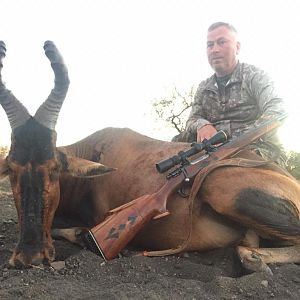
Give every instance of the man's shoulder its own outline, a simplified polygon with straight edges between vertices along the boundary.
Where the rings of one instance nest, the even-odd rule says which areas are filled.
[[[262,69],[252,64],[244,63],[240,63],[238,69],[239,72],[244,75],[249,75],[249,76],[260,73],[262,74],[266,72]]]
[[[239,62],[237,66],[232,75],[231,80],[232,83],[237,82],[245,82],[252,81],[252,79],[256,77],[260,78],[264,78],[264,77],[266,74],[263,70],[254,65],[246,63],[241,63]]]
[[[198,87],[199,89],[203,89],[207,87],[207,86],[214,85],[216,81],[215,79],[215,75],[214,75],[210,76],[210,77],[206,79],[201,81]]]

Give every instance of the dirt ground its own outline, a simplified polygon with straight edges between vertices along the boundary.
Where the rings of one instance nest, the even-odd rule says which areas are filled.
[[[55,241],[56,253],[56,262],[50,266],[38,266],[33,268],[20,270],[9,267],[8,260],[17,241],[18,234],[16,213],[8,181],[0,181],[0,288],[0,299],[41,299],[45,300],[56,299],[180,299],[300,299],[300,265],[293,264],[281,265],[270,265],[273,276],[261,273],[249,274],[244,272],[236,258],[234,249],[224,249],[202,253],[190,253],[179,256],[174,256],[151,258],[140,256],[138,251],[124,250],[122,257],[106,262],[100,257],[87,250],[60,240]]]

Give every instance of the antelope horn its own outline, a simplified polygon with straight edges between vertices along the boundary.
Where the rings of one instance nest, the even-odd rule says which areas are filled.
[[[30,115],[27,110],[15,97],[11,92],[12,91],[7,90],[3,82],[2,83],[1,70],[3,66],[2,64],[2,60],[6,55],[6,47],[4,42],[0,40],[0,103],[5,111],[6,113],[12,129],[13,130],[22,125],[30,118]]]
[[[2,41],[0,41],[0,54],[1,68],[2,66],[2,57],[3,59],[6,55],[6,46],[4,42]]]
[[[62,57],[55,45],[52,41],[45,41],[44,47],[45,53],[51,63],[51,66],[54,72],[55,78],[55,85],[50,94],[46,100],[39,108],[36,113],[34,117],[37,121],[46,127],[50,129],[54,130],[60,110],[67,93],[69,84],[69,80],[67,68],[65,65]]]

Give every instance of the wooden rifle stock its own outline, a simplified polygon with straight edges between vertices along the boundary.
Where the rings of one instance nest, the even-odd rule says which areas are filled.
[[[98,253],[106,260],[110,260],[117,256],[120,252],[151,219],[156,219],[168,215],[169,213],[166,208],[168,197],[181,186],[182,179],[178,178],[175,178],[171,181],[167,181],[163,187],[157,193],[142,196],[128,203],[114,209],[109,212],[110,215],[101,223],[84,233],[83,237],[87,245],[93,252]]]
[[[89,248],[94,252],[100,254],[106,260],[110,260],[117,256],[120,252],[150,220],[168,215],[169,213],[166,208],[168,198],[181,187],[184,182],[193,179],[198,173],[202,169],[218,160],[221,160],[232,156],[248,145],[280,126],[282,121],[287,115],[283,115],[278,118],[268,121],[221,146],[215,151],[201,157],[186,165],[181,166],[169,174],[167,181],[158,192],[150,195],[145,195],[114,209],[109,212],[109,216],[101,223],[84,233],[83,238]]]

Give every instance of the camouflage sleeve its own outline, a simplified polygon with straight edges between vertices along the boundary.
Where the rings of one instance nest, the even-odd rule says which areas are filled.
[[[203,105],[202,101],[203,101],[202,89],[201,84],[200,84],[196,92],[193,103],[192,104],[192,108],[186,124],[186,131],[193,133],[197,132],[197,129],[202,127],[206,125],[211,123],[206,119],[205,120],[205,115],[203,109]]]
[[[286,113],[284,102],[282,98],[280,98],[274,86],[274,83],[269,76],[264,71],[255,72],[250,82],[250,91],[253,96],[257,101],[259,109],[260,116],[255,123],[256,127],[267,119],[271,119],[280,115]],[[274,160],[284,168],[286,164],[286,158],[283,146],[281,141],[276,132],[272,132],[268,134],[262,139],[261,139],[255,143],[259,152],[261,156],[267,160]]]
[[[249,88],[250,92],[257,101],[260,113],[260,117],[257,121],[258,124],[265,119],[267,119],[277,116],[286,112],[284,102],[282,98],[280,98],[275,88],[274,83],[271,79],[269,75],[263,71],[259,70],[259,71],[254,73],[253,77],[251,78]]]

